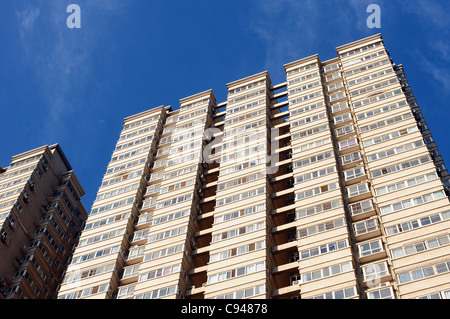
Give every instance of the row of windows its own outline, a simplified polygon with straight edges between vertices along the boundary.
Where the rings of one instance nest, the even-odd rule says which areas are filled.
[[[82,279],[102,274],[108,272],[113,271],[115,267],[115,263],[111,263],[113,264],[106,265],[91,269],[83,271],[82,272],[78,270],[70,273],[67,273],[64,278],[63,283],[69,283],[81,280]]]
[[[222,149],[225,154],[225,150],[229,149],[242,144],[250,144],[257,143],[258,139],[264,141],[264,138],[267,137],[267,132],[265,128],[261,128],[259,129],[253,130],[244,135],[244,137],[234,137],[231,142],[225,143],[222,145]],[[249,143],[249,142],[253,142],[254,143]]]
[[[377,253],[382,251],[383,249],[382,243],[380,239],[374,241],[361,244],[358,245],[359,256],[362,257],[363,257]]]
[[[179,272],[181,268],[181,264],[179,264],[175,265],[169,266],[152,271],[139,275],[138,283],[139,282],[150,280],[175,273]]]
[[[58,299],[75,299],[87,297],[91,295],[103,292],[108,291],[109,285],[110,284],[105,284],[97,286],[88,288],[87,288],[81,291],[74,292],[66,295],[58,296]]]
[[[209,262],[213,262],[226,259],[253,251],[263,249],[267,246],[266,245],[265,240],[264,240],[253,243],[248,244],[235,248],[229,249],[219,253],[213,254],[210,255],[210,257]]]
[[[366,281],[370,281],[373,283],[376,279],[380,278],[389,274],[389,272],[388,267],[386,262],[379,262],[381,263],[373,264],[370,265],[362,267],[364,279]]]
[[[21,178],[17,180],[12,181],[2,185],[0,185],[0,189],[2,189],[16,184],[20,183],[24,181],[27,181],[29,177],[27,176],[22,178]]]
[[[102,182],[101,187],[106,186],[114,184],[122,181],[125,180],[133,178],[137,176],[141,176],[143,173],[143,171],[141,170],[139,171],[125,175]]]
[[[302,167],[302,166],[317,162],[319,162],[325,160],[329,158],[333,158],[334,156],[334,152],[332,151],[330,152],[326,152],[322,154],[316,155],[294,163],[294,167]]]
[[[313,63],[302,67],[297,68],[288,72],[287,71],[287,76],[301,72],[318,66],[318,64],[317,63]]]
[[[199,160],[201,156],[201,154],[200,153],[196,153],[194,154],[189,154],[185,156],[179,157],[175,159],[171,160],[164,161],[166,162],[166,167],[168,167],[182,163],[189,161],[195,160]],[[156,167],[156,162],[154,167],[155,169]]]
[[[265,104],[266,100],[264,99],[260,100],[259,100],[252,103],[246,104],[248,105],[232,108],[227,108],[227,115],[240,111],[250,108],[254,106],[261,105],[261,104]]]
[[[126,148],[131,147],[138,144],[146,142],[153,139],[153,136],[147,136],[147,137],[136,140],[125,144],[119,145],[116,146],[115,150],[121,150]]]
[[[360,120],[366,118],[389,111],[395,109],[396,109],[405,105],[407,105],[407,102],[403,100],[403,101],[392,104],[391,105],[385,106],[362,113],[357,115],[357,119]]]
[[[210,284],[223,281],[241,276],[250,274],[256,272],[260,271],[265,270],[266,265],[265,261],[261,262],[241,267],[221,273],[208,276],[207,283]]]
[[[181,196],[173,199],[162,202],[163,203],[158,203],[156,207],[158,209],[166,207],[180,203],[186,201],[191,200],[193,197],[192,193],[187,195]]]
[[[186,186],[189,186],[195,184],[196,180],[196,178],[192,178],[194,179],[191,179],[177,183],[173,185],[161,188],[159,193],[162,194],[166,193],[170,191],[176,190]]]
[[[341,54],[341,58],[345,58],[345,57],[353,55],[357,53],[363,52],[369,49],[377,47],[383,44],[381,43],[383,42],[377,42],[372,44],[371,44],[355,49],[351,51],[346,52]]]
[[[164,134],[181,131],[183,130],[183,131],[188,128],[193,128],[197,126],[202,127],[205,122],[205,119],[203,118],[181,125],[176,126],[172,126],[164,127],[163,134]]]
[[[260,145],[248,148],[247,149],[232,153],[221,157],[221,161],[224,162],[229,160],[236,159],[243,156],[247,156],[251,154],[266,150],[267,145],[264,143],[260,144]],[[264,156],[265,158],[265,154],[263,154]]]
[[[342,219],[338,219],[324,223],[312,226],[307,228],[299,229],[297,232],[297,236],[298,238],[302,238],[310,236],[330,230],[345,226],[346,226],[345,219],[341,218]]]
[[[149,117],[143,120],[133,123],[126,125],[124,125],[122,131],[144,124],[148,123],[152,121],[157,120],[161,117],[160,116],[158,113],[158,115],[151,117]]]
[[[341,289],[335,291],[329,292],[319,295],[309,298],[307,299],[347,299],[358,295],[356,288],[356,286],[353,286],[353,287]]]
[[[9,191],[5,193],[0,194],[0,199],[12,195],[19,193],[20,193],[25,190],[24,189],[23,187],[20,188],[15,190]]]
[[[348,247],[348,240],[344,239],[346,240],[343,240],[327,244],[321,245],[319,247],[315,247],[310,249],[304,250],[300,252],[300,259],[305,259],[316,256],[331,252],[342,249]]]
[[[406,283],[411,281],[420,280],[420,279],[441,274],[446,273],[450,271],[450,262],[444,261],[445,262],[440,262],[424,267],[406,272],[398,273],[397,277],[399,283]]]
[[[144,157],[143,159],[138,160],[130,163],[124,164],[120,166],[108,169],[106,172],[106,174],[107,174],[115,172],[129,168],[146,162],[147,161]]]
[[[383,151],[380,152],[369,156],[367,156],[367,161],[370,162],[379,159],[383,158],[397,154],[408,151],[412,149],[417,148],[424,145],[424,144],[423,140],[422,140],[414,142],[391,149]]]
[[[237,201],[256,196],[262,194],[266,192],[266,188],[262,187],[254,190],[249,191],[236,195],[228,197],[223,199],[217,200],[216,205],[217,207]]]
[[[384,75],[389,74],[393,72],[393,70],[392,68],[388,68],[388,69],[382,71],[366,76],[348,82],[347,84],[350,86],[352,85],[361,83],[375,78],[380,77]]]
[[[156,125],[152,125],[154,126],[144,128],[134,132],[128,134],[124,134],[119,137],[119,140],[122,140],[131,137],[147,132],[154,130],[156,127]]]
[[[212,241],[210,242],[216,242],[230,238],[245,234],[251,232],[259,230],[265,228],[265,222],[263,221],[264,222],[260,222],[253,224],[252,224],[228,231],[218,234],[212,236]]]
[[[150,150],[150,147],[147,147],[140,149],[127,153],[123,154],[119,156],[116,156],[111,159],[111,163],[112,162],[126,158],[136,155],[146,152]]]
[[[229,136],[236,134],[241,133],[247,130],[257,127],[261,126],[266,125],[266,121],[265,119],[260,121],[251,123],[241,127],[235,128],[228,130],[226,130],[223,134],[224,137]],[[227,147],[226,144],[225,143],[223,147],[225,148]]]
[[[393,165],[388,167],[375,170],[371,173],[373,178],[385,175],[396,172],[402,170],[417,166],[418,165],[426,163],[431,161],[430,157],[427,155],[420,158],[407,161],[404,162],[400,164]]]
[[[190,210],[184,210],[184,211],[173,213],[160,217],[155,218],[153,221],[153,225],[155,225],[169,221],[184,217],[190,215]]]
[[[445,220],[450,219],[450,211],[447,211],[413,220],[395,225],[394,226],[386,227],[386,233],[388,236],[414,229],[419,228]]]
[[[317,108],[321,107],[325,105],[323,101],[321,101],[314,104],[300,108],[298,108],[294,110],[290,111],[290,116],[291,116],[305,112],[316,109]]]
[[[187,225],[182,227],[170,230],[153,235],[148,237],[148,243],[150,243],[161,240],[176,236],[182,234],[187,233],[188,229]]]
[[[203,144],[203,140],[198,140],[195,142],[193,142],[189,144],[186,144],[179,146],[170,147],[170,149],[168,153],[172,154],[176,154],[176,153],[185,151],[191,149],[192,149]],[[194,151],[193,149],[192,151]]]
[[[267,208],[265,204],[261,204],[255,206],[243,209],[230,213],[225,214],[220,216],[214,217],[214,224],[220,223],[223,222],[243,216],[253,213],[261,211],[263,211]]]
[[[89,215],[91,215],[103,212],[109,210],[114,209],[118,207],[124,206],[132,203],[136,200],[135,199],[134,197],[127,199],[110,204],[96,208],[92,209]]]
[[[77,257],[73,258],[71,264],[75,264],[94,259],[98,258],[115,253],[120,251],[120,245],[116,246],[107,248],[94,252],[90,253]]]
[[[326,112],[318,114],[299,120],[300,121],[291,122],[290,125],[291,128],[303,125],[314,121],[322,119],[327,117],[327,116]]]
[[[185,111],[185,110],[193,108],[204,104],[210,101],[210,99],[208,98],[202,100],[190,103],[185,105],[181,105],[180,107],[180,111]]]
[[[354,268],[353,267],[351,262],[347,262],[328,267],[323,268],[315,271],[308,272],[302,275],[302,282],[305,283],[340,274],[346,272],[350,271]]]
[[[138,189],[139,187],[139,183],[133,185],[131,185],[118,189],[96,196],[96,200],[106,199],[104,198],[109,198],[109,197],[124,193],[131,190]]]
[[[299,132],[299,133],[292,134],[291,139],[293,140],[301,138],[315,134],[321,132],[328,130],[329,128],[328,124],[320,126],[314,128]]]
[[[446,196],[443,190],[423,195],[396,203],[385,206],[380,207],[380,212],[381,214],[385,214],[394,212],[411,207],[436,200],[447,197]]]
[[[352,97],[356,96],[360,94],[367,93],[373,90],[382,88],[383,87],[388,86],[394,83],[396,83],[399,81],[395,78],[391,78],[393,79],[387,81],[381,82],[379,82],[376,84],[351,92],[350,95]]]
[[[228,125],[254,117],[258,116],[262,114],[266,114],[267,112],[267,110],[265,109],[261,109],[261,110],[250,113],[237,117],[225,121],[225,126],[229,126]],[[264,99],[263,101],[265,101]]]
[[[443,291],[429,294],[416,298],[419,299],[450,299],[450,290],[445,290]]]
[[[383,55],[387,52],[384,50],[378,52],[359,58],[358,58],[354,60],[349,61],[345,63],[343,63],[343,67],[344,67],[358,63],[364,61],[374,58],[381,55]]]
[[[119,229],[100,235],[81,240],[80,241],[78,245],[79,247],[91,244],[99,241],[106,240],[113,237],[122,235],[125,233],[125,229]]]
[[[266,293],[266,288],[264,284],[256,286],[252,287],[251,287],[222,295],[214,297],[214,299],[243,299],[248,298],[262,294]]]
[[[370,125],[362,126],[359,128],[361,133],[365,132],[382,127],[386,125],[389,125],[407,119],[412,118],[412,114],[413,113],[409,112],[408,113],[402,114],[386,120],[380,121]]]
[[[145,255],[143,261],[155,260],[156,259],[165,257],[174,254],[184,251],[185,245],[183,244],[182,244],[170,247],[158,251],[152,252],[151,252]]]
[[[410,179],[395,183],[382,187],[376,188],[375,191],[377,195],[381,195],[393,192],[398,190],[417,185],[424,183],[428,181],[434,180],[438,178],[438,176],[436,172],[432,173]]]
[[[445,235],[430,239],[418,242],[394,249],[391,250],[391,254],[392,258],[398,258],[409,255],[436,248],[448,245],[450,244],[450,235],[446,234]]]
[[[12,173],[4,173],[0,174],[0,180],[1,180],[14,176],[27,172],[31,170],[33,170],[38,167],[37,165],[33,165],[26,168],[24,168],[20,170],[11,172]]]
[[[195,171],[197,171],[198,167],[198,165],[194,165],[187,168],[185,168],[169,173],[164,174],[163,177],[164,181],[166,179],[170,179],[181,175]]]
[[[314,179],[336,172],[336,168],[337,167],[333,166],[331,167],[330,167],[319,170],[309,173],[299,176],[295,178],[295,183],[299,183],[313,179]]]
[[[185,115],[179,116],[174,116],[167,119],[166,124],[169,124],[174,122],[178,122],[188,118],[194,117],[198,115],[202,114],[208,111],[209,110],[205,108]]]
[[[84,229],[85,231],[91,229],[99,227],[112,223],[116,221],[122,220],[127,218],[130,216],[130,212],[127,213],[119,214],[115,216],[107,218],[102,220],[87,224],[86,225]]]
[[[296,200],[300,200],[306,198],[318,195],[323,193],[329,191],[336,189],[340,186],[339,185],[336,181],[336,183],[332,183],[327,185],[316,187],[312,189],[301,192],[296,194]]]
[[[364,146],[369,146],[377,144],[389,140],[414,132],[418,131],[418,129],[416,125],[414,125],[414,126],[387,134],[370,139],[363,142]]]
[[[223,183],[217,185],[217,190],[222,190],[246,183],[261,179],[266,177],[266,174],[265,174],[258,172],[258,173],[243,177],[227,182]]]
[[[307,80],[308,79],[316,77],[320,75],[320,73],[318,72],[313,72],[315,73],[305,75],[294,79],[289,81],[288,84],[289,85],[290,85]]]
[[[263,90],[256,91],[252,93],[250,93],[246,95],[233,99],[230,100],[226,103],[229,105],[233,104],[240,101],[250,98],[266,93],[266,89],[261,89]]]
[[[197,135],[205,133],[203,129],[198,129],[200,130],[195,131],[182,135],[175,136],[170,136],[163,138],[159,141],[159,146],[170,143],[174,143],[182,140],[191,138]]]
[[[220,176],[221,176],[232,173],[251,167],[264,163],[265,163],[265,158],[263,159],[253,160],[248,162],[231,167],[227,169],[220,170],[219,175]]]
[[[323,92],[322,91],[318,91],[318,92],[313,93],[303,96],[299,97],[295,99],[289,100],[289,104],[291,107],[291,105],[299,103],[307,100],[312,99],[316,97],[323,96]]]
[[[290,89],[288,93],[291,94],[297,93],[314,87],[322,85],[320,81],[317,82],[311,83],[307,85],[302,86],[291,90]]]
[[[240,92],[256,87],[263,85],[266,83],[266,80],[260,80],[255,82],[239,87],[238,88],[229,90],[228,94],[231,95]]]
[[[326,145],[331,143],[331,138],[329,137],[322,139],[306,144],[304,144],[298,147],[292,149],[293,154],[307,150],[312,149],[319,146]]]
[[[135,299],[155,299],[164,297],[169,295],[174,294],[177,292],[177,286],[175,285],[176,286],[172,286],[159,289],[135,296]],[[131,292],[131,287],[127,287],[119,289],[118,299],[124,298],[127,296],[131,296],[133,295],[135,286],[132,286],[132,290]]]
[[[372,103],[374,102],[383,100],[390,97],[398,95],[403,93],[402,89],[398,89],[391,92],[381,94],[364,100],[354,103],[354,108],[355,108]]]
[[[334,209],[342,206],[342,201],[341,199],[333,201],[329,202],[327,202],[322,204],[307,208],[298,210],[296,212],[296,217],[297,219],[324,212]]]

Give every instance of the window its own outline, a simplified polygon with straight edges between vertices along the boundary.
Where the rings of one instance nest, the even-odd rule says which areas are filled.
[[[299,229],[297,233],[298,238],[302,238],[326,231],[345,226],[346,224],[344,219],[338,219],[336,220],[335,220],[320,224],[312,226],[307,228]]]
[[[353,226],[356,235],[366,234],[364,233],[366,233],[377,230],[379,229],[378,225],[378,221],[376,218],[372,218],[372,219],[365,220],[358,222],[354,223]]]
[[[393,290],[392,292],[392,287],[386,287],[388,288],[384,288],[377,290],[369,292],[367,292],[367,295],[368,299],[394,299]]]
[[[304,209],[298,210],[296,212],[296,219],[320,213],[342,206],[342,201],[340,200],[335,200],[337,201],[328,202],[315,206]]]
[[[367,281],[376,280],[374,279],[380,278],[389,274],[388,268],[386,262],[380,262],[382,263],[373,264],[362,268],[364,276],[364,280]]]
[[[303,274],[302,278],[302,282],[304,283],[317,280],[342,273],[349,271],[353,269],[352,263],[351,262],[347,262],[345,263],[340,264],[333,266],[324,268],[314,271]]]
[[[440,199],[446,197],[444,191],[439,191],[424,195],[406,200],[386,206],[380,207],[381,214],[385,214],[394,212],[411,207],[432,201]],[[421,222],[424,225],[431,223],[430,219],[425,219]]]
[[[377,240],[373,241],[361,244],[358,245],[359,255],[361,257],[362,257],[377,253],[384,250],[383,249],[383,248],[381,240]]]

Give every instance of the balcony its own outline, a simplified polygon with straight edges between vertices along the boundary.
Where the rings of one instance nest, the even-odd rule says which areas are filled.
[[[356,202],[349,205],[349,209],[351,217],[354,222],[364,219],[366,219],[372,216],[376,215],[376,210],[374,205],[372,199],[368,199],[362,201]]]
[[[381,229],[380,229],[378,220],[375,216],[374,218],[364,220],[353,224],[353,228],[356,240],[361,241],[376,237],[381,235]]]

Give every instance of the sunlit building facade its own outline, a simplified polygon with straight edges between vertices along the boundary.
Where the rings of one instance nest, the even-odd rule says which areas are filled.
[[[402,66],[393,63],[379,34],[337,48],[337,57],[323,62],[315,55],[285,64],[286,82],[273,85],[266,71],[227,84],[228,94],[226,101],[217,102],[211,89],[180,100],[180,108],[162,106],[125,118],[123,127],[80,239],[59,291],[58,298],[145,299],[167,298],[204,299],[290,299],[329,298],[377,299],[450,298],[449,202],[449,176],[405,76]]]

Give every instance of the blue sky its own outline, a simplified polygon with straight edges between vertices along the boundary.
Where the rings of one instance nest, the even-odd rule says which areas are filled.
[[[450,143],[447,138],[447,129],[450,123],[450,76],[450,36],[450,1],[437,1],[291,0],[193,0],[189,1],[135,0],[1,0],[0,5],[0,134],[3,138],[0,150],[0,166],[9,166],[11,156],[44,145],[59,143],[72,165],[86,192],[82,203],[90,210],[120,132],[124,117],[161,105],[171,105],[177,109],[180,99],[212,88],[219,102],[226,100],[226,83],[267,70],[274,84],[285,82],[283,64],[318,53],[322,61],[336,57],[336,47],[380,32],[395,63],[403,64],[408,80],[446,163],[450,162]],[[373,2],[381,7],[381,29],[368,29],[366,7]],[[68,29],[66,8],[71,2],[81,7],[81,29]]]

